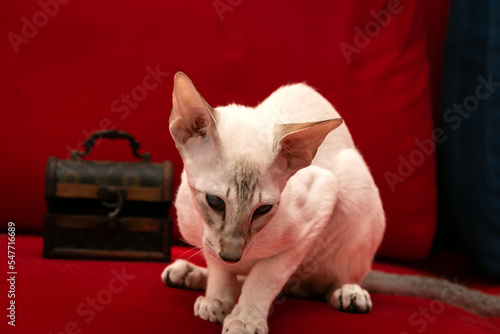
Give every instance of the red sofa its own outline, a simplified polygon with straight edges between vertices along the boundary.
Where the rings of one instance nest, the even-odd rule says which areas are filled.
[[[173,74],[179,69],[187,73],[210,104],[215,106],[232,102],[255,105],[283,83],[306,81],[331,101],[344,117],[379,186],[387,215],[387,230],[374,267],[385,271],[445,276],[491,293],[500,293],[500,288],[476,273],[474,264],[463,253],[452,251],[431,252],[436,226],[435,144],[441,134],[433,126],[433,116],[439,108],[442,59],[449,1],[321,1],[300,3],[232,0],[159,2],[42,0],[5,2],[0,5],[1,58],[0,105],[2,117],[0,142],[2,189],[0,196],[2,232],[8,233],[8,221],[15,224],[15,256],[4,261],[16,261],[14,279],[3,283],[1,332],[38,333],[219,333],[222,327],[194,317],[192,307],[199,293],[165,287],[159,276],[166,263],[152,263],[42,259],[45,163],[48,157],[68,158],[72,149],[81,148],[85,138],[98,129],[122,129],[134,134],[155,161],[172,160],[175,172],[174,187],[178,186],[182,165],[168,132]],[[340,333],[344,332],[397,333],[500,333],[500,320],[477,316],[434,300],[374,294],[374,312],[364,315],[341,313],[320,302],[279,298],[274,304],[269,317],[270,333]],[[128,146],[111,142],[97,146],[88,159],[129,160]],[[196,251],[182,244],[176,228],[171,258],[186,258],[203,265],[203,259]],[[8,234],[0,235],[2,253],[7,254]],[[15,327],[8,324],[10,314],[15,314]],[[8,309],[14,300],[15,313]]]

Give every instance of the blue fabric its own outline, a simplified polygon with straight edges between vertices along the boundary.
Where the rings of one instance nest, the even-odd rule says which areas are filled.
[[[451,4],[444,65],[442,105],[440,125],[445,131],[446,139],[439,147],[438,161],[439,199],[440,223],[451,227],[470,253],[482,268],[494,278],[500,279],[500,1],[454,0]]]

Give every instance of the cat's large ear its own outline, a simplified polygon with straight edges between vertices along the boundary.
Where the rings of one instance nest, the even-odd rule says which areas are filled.
[[[208,135],[213,138],[215,135],[215,121],[214,110],[203,98],[197,90],[190,78],[182,72],[177,72],[174,78],[173,106],[169,121],[170,125],[169,128],[173,138],[181,154],[185,151],[186,142],[192,138],[206,139]]]
[[[291,175],[303,168],[309,166],[314,158],[319,147],[330,132],[340,126],[343,122],[342,118],[334,119],[316,122],[288,124],[280,124],[277,130],[280,137],[278,144],[278,157],[286,160],[288,169]]]

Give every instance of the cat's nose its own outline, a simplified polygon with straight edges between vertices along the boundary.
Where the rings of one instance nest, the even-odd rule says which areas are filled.
[[[219,255],[221,259],[227,263],[235,263],[241,260],[241,256],[238,257],[229,255],[230,254],[224,254],[220,252],[219,251]]]
[[[243,255],[245,244],[245,240],[243,236],[238,235],[238,231],[233,230],[235,229],[226,228],[221,235],[219,253],[220,258],[227,263],[234,263],[240,261]]]

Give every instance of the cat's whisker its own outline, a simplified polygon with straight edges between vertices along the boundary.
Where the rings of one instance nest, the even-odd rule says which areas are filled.
[[[197,249],[199,250],[189,256],[186,260],[188,260],[188,261],[192,259],[192,258],[197,256],[201,254],[204,257],[205,256],[204,251],[204,249],[200,248]]]

